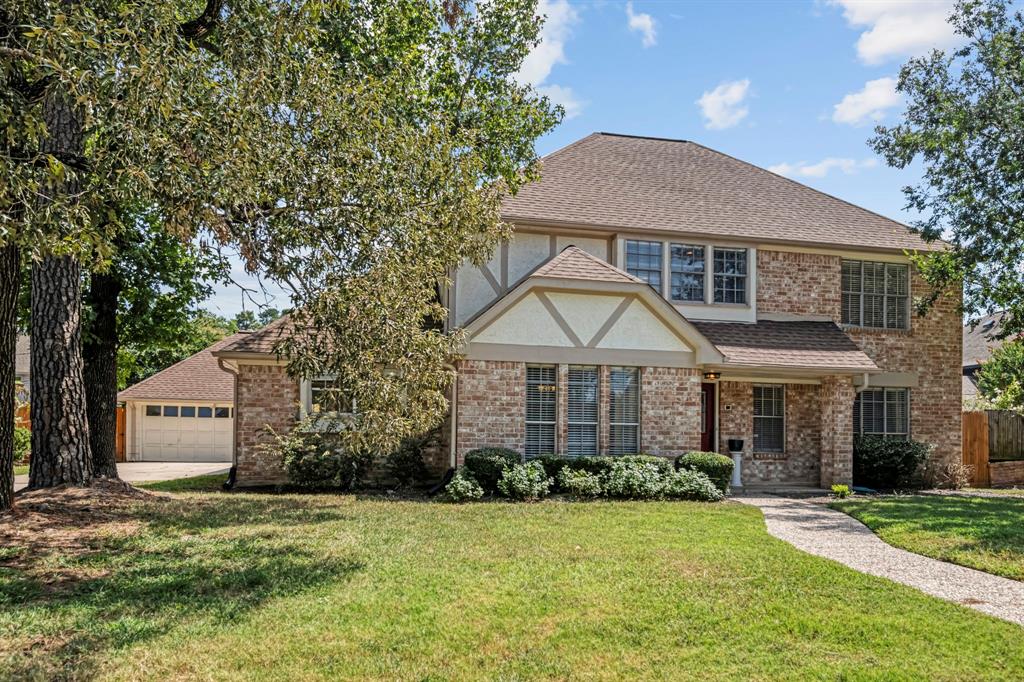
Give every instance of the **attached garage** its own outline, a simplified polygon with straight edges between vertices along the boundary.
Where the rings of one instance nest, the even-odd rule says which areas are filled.
[[[220,368],[213,352],[244,337],[247,333],[241,332],[228,337],[192,356],[122,391],[118,399],[125,404],[126,420],[126,461],[209,462],[231,462],[233,458],[235,412],[234,399],[234,376]]]

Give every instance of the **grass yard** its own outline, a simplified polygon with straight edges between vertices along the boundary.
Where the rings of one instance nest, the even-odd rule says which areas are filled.
[[[28,475],[29,471],[29,465],[16,465],[13,467],[14,475],[17,476],[24,475]]]
[[[151,489],[175,489],[173,496],[129,500],[105,513],[94,500],[67,502],[85,538],[45,545],[43,533],[17,535],[10,525],[41,523],[54,506],[24,499],[14,524],[0,518],[0,678],[210,679],[631,679],[1019,679],[1024,673],[1024,629],[800,552],[766,534],[759,511],[739,504],[633,503],[447,504],[334,495],[227,494],[215,491],[222,477],[202,477],[186,483],[154,484]]]
[[[844,511],[865,524],[887,543],[920,554],[1018,580],[1024,580],[1024,499],[957,496],[906,496],[908,497],[856,498],[833,503],[833,507]]]
[[[989,493],[1017,497],[1024,497],[1024,488],[1015,488],[968,488],[963,492],[976,492]]]

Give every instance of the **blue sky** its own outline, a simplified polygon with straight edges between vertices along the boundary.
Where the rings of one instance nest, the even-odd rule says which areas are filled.
[[[910,56],[953,45],[953,35],[945,19],[953,2],[946,0],[849,0],[680,2],[669,0],[623,2],[560,0],[541,0],[540,11],[548,17],[541,44],[528,58],[519,77],[566,107],[568,115],[562,125],[537,143],[542,155],[593,132],[604,131],[692,140],[766,168],[898,220],[909,221],[900,187],[917,180],[916,168],[899,171],[888,168],[865,144],[876,123],[895,123],[902,107],[893,87],[900,65]],[[236,286],[224,286],[204,306],[221,314],[232,315],[242,308],[242,295]],[[287,307],[287,299],[279,294],[271,305]]]

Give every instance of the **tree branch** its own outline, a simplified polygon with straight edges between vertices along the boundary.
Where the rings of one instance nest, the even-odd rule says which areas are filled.
[[[204,10],[199,17],[184,23],[179,26],[179,32],[185,39],[189,40],[198,41],[205,37],[214,30],[219,22],[220,15],[224,6],[224,0],[207,0]]]

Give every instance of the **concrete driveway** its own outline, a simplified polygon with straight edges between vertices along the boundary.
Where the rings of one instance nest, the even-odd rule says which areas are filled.
[[[169,480],[218,473],[227,473],[230,467],[230,463],[222,462],[198,463],[176,462],[125,462],[117,465],[119,475],[122,480],[133,483]],[[28,475],[15,476],[15,492],[28,486]]]

